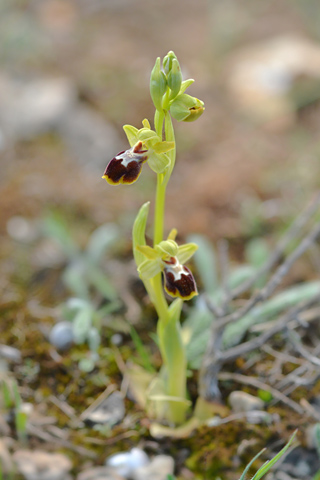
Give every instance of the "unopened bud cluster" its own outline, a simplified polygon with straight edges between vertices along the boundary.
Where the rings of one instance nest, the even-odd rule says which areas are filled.
[[[161,61],[159,56],[157,59],[155,65],[151,73],[150,84],[150,91],[153,102],[158,111],[169,110],[172,117],[179,121],[193,121],[202,115],[204,108],[204,104],[201,100],[184,93],[187,88],[193,83],[193,79],[183,81],[180,66],[175,54],[171,51],[164,57],[162,65],[164,69],[161,69]]]

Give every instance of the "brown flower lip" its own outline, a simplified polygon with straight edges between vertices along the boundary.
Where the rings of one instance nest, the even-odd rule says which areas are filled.
[[[147,150],[143,150],[143,145],[140,140],[135,146],[125,151],[120,152],[110,161],[105,170],[103,177],[108,183],[113,185],[126,184],[132,184],[137,180],[141,172],[142,166],[148,159]]]
[[[164,287],[166,291],[170,296],[174,297],[178,297],[184,300],[190,300],[194,296],[198,294],[197,287],[193,276],[190,270],[185,266],[180,264],[176,257],[170,257],[170,259],[163,261],[165,265],[163,269],[164,279]]]

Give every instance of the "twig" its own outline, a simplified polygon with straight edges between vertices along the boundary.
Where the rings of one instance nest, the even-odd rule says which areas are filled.
[[[320,223],[318,223],[314,229],[306,236],[296,248],[277,269],[264,288],[250,298],[244,307],[238,310],[232,314],[218,320],[214,324],[214,328],[220,328],[227,325],[231,322],[235,322],[241,318],[251,310],[256,304],[266,300],[272,295],[283,279],[288,273],[290,269],[295,262],[317,239],[320,235]]]
[[[260,347],[266,353],[284,362],[288,362],[293,364],[302,365],[303,365],[307,362],[304,360],[293,356],[284,352],[277,351],[270,346],[270,345],[267,344]]]
[[[257,272],[254,276],[242,284],[237,288],[233,290],[231,294],[233,299],[239,296],[253,286],[260,277],[270,271],[273,267],[282,257],[289,243],[298,235],[309,220],[320,206],[320,193],[318,193],[314,200],[310,204],[295,220],[276,246],[270,257],[262,267]]]
[[[39,429],[36,427],[28,424],[27,429],[28,434],[35,436],[47,442],[50,442],[58,444],[75,452],[83,456],[93,459],[97,457],[97,454],[83,447],[75,445],[65,439],[57,438],[49,433]]]
[[[316,302],[320,300],[320,294],[318,294],[313,297],[307,301],[302,302],[288,312],[277,320],[276,324],[266,332],[258,336],[251,340],[238,345],[220,353],[219,357],[220,363],[225,363],[245,354],[250,352],[262,346],[274,335],[280,331],[292,320],[301,312]],[[320,365],[320,360],[316,359],[319,363],[317,364]]]
[[[254,377],[251,377],[235,373],[223,372],[218,374],[218,380],[233,380],[240,383],[256,387],[256,388],[264,390],[270,392],[274,398],[276,398],[280,401],[288,406],[295,411],[300,414],[304,414],[305,410],[298,404],[292,400],[276,389],[262,382]]]
[[[296,338],[296,335],[292,332],[290,333],[289,334],[289,339],[298,353],[307,360],[314,365],[318,367],[320,367],[320,359],[310,353],[307,349],[303,347],[300,340]]]
[[[320,422],[320,414],[306,399],[302,398],[300,401],[300,405],[309,413],[309,415],[319,422]]]
[[[222,293],[221,310],[225,316],[228,310],[228,305],[230,301],[231,297],[231,293],[230,289],[228,285],[229,271],[229,249],[228,242],[224,239],[218,242],[218,256],[219,260],[222,283]]]
[[[87,409],[83,411],[79,418],[81,420],[83,420],[87,418],[90,413],[96,409],[96,407],[100,405],[103,400],[110,396],[110,394],[116,389],[116,385],[110,384],[97,398]]]

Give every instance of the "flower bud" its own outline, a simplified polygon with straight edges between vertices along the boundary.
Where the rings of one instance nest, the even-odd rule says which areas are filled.
[[[164,57],[163,62],[163,67],[166,74],[168,75],[171,70],[173,61],[174,59],[178,62],[177,58],[173,51],[169,51],[167,55]]]
[[[182,76],[179,63],[175,57],[172,61],[172,67],[167,77],[168,85],[171,91],[170,98],[175,98],[179,93],[181,86],[182,80]]]
[[[150,82],[150,92],[152,100],[157,110],[162,110],[162,98],[166,91],[167,87],[167,80],[165,74],[162,72],[160,64],[160,57],[158,57],[156,61],[155,65],[151,73]]]
[[[204,103],[200,100],[187,94],[179,94],[174,100],[171,104],[170,108],[170,112],[173,118],[174,118],[178,121],[194,121],[201,116],[204,110]]]

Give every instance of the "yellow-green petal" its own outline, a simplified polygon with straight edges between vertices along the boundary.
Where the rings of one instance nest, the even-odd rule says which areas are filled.
[[[155,153],[165,153],[175,148],[175,142],[171,142],[163,141],[162,142],[158,142],[152,145],[152,147]]]
[[[159,273],[161,272],[161,269],[160,258],[156,260],[152,260],[148,259],[146,260],[139,266],[138,271],[140,275],[143,280],[148,280],[154,277]]]
[[[123,128],[126,135],[129,143],[132,148],[135,145],[139,139],[138,138],[138,134],[139,130],[133,126],[129,125],[124,125]]]
[[[145,245],[139,245],[136,247],[139,252],[140,252],[148,259],[152,260],[153,259],[159,258],[159,253],[152,248],[152,247]]]
[[[148,159],[148,163],[151,169],[156,173],[162,173],[166,170],[170,163],[170,161],[169,157],[165,154],[157,154],[153,152],[149,155]]]
[[[183,264],[187,262],[194,254],[198,248],[198,245],[197,245],[193,243],[188,243],[178,247],[178,250],[177,257],[180,263]]]

